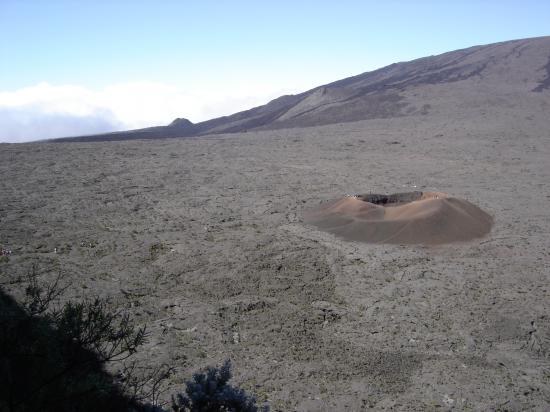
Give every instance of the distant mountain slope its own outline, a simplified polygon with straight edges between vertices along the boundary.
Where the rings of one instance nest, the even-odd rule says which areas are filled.
[[[477,46],[391,65],[315,88],[297,95],[282,96],[264,105],[230,115],[194,124],[183,118],[176,119],[170,125],[106,134],[56,139],[56,141],[97,141],[201,136],[201,135],[296,127],[303,127],[380,118],[425,114],[438,108],[456,104],[493,104],[517,97],[521,100],[525,97],[540,93],[550,96],[550,36]]]

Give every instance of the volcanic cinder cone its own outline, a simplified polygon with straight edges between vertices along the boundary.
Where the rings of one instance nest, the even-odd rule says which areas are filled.
[[[491,216],[470,202],[439,192],[412,192],[387,195],[369,194],[350,196],[324,204],[304,215],[304,221],[345,240],[373,243],[412,244],[423,244],[432,245],[469,240],[481,237],[490,232],[493,221]]]

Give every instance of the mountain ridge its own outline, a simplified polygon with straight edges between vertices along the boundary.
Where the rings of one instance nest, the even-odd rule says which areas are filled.
[[[97,141],[191,137],[216,134],[315,126],[372,119],[426,114],[432,109],[441,105],[440,95],[453,95],[453,86],[457,96],[454,103],[459,104],[509,93],[527,96],[531,93],[542,93],[550,88],[550,36],[479,45],[404,62],[400,62],[316,87],[298,94],[281,96],[263,105],[229,115],[195,123],[183,118],[178,118],[168,125],[94,135],[59,138],[52,141]],[[444,104],[454,104],[451,97]],[[457,84],[462,86],[458,91]]]

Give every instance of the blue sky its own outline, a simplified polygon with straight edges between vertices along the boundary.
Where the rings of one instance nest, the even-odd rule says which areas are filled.
[[[381,67],[388,64],[476,45],[521,38],[550,35],[550,2],[542,1],[293,1],[262,2],[258,1],[67,1],[0,0],[0,141],[13,141],[164,124],[176,116],[198,121],[230,113],[263,103],[282,94],[299,92],[321,84]]]

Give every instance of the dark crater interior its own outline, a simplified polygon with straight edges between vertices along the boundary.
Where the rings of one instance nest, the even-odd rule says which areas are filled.
[[[423,192],[419,191],[412,192],[398,193],[386,195],[382,194],[361,194],[356,197],[363,201],[379,205],[385,205],[394,206],[407,203],[418,200],[422,198]]]

